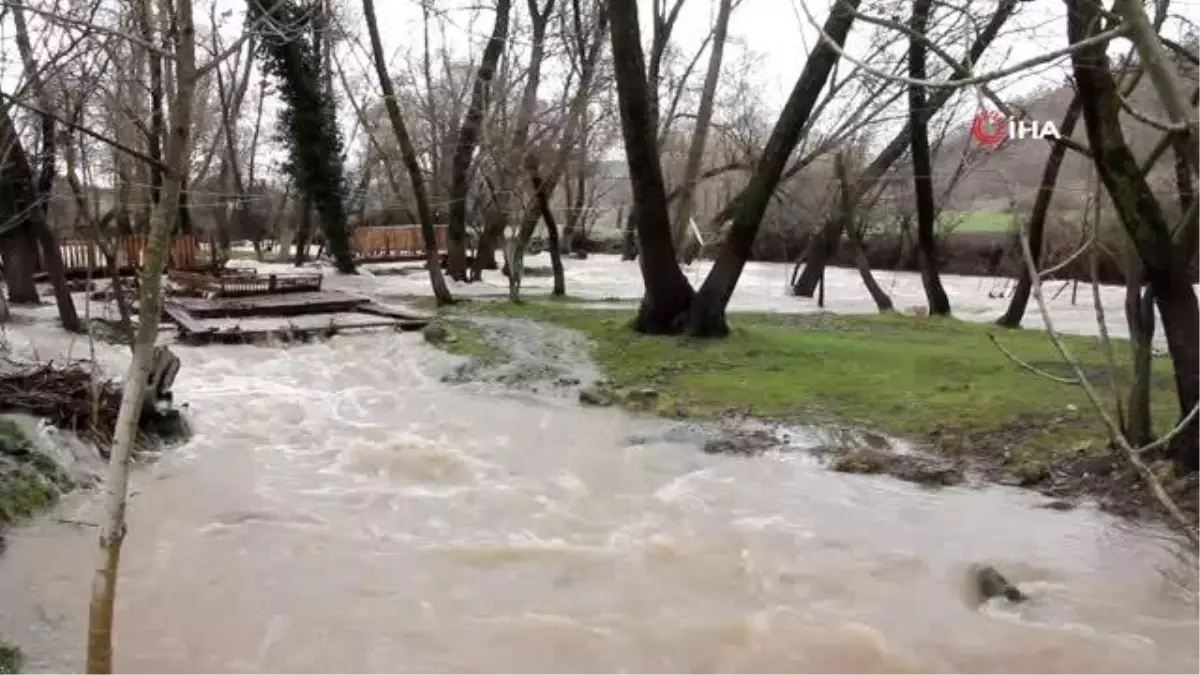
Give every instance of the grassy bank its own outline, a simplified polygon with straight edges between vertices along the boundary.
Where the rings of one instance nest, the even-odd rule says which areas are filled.
[[[4,547],[4,532],[11,526],[53,505],[57,501],[58,491],[53,481],[61,473],[55,463],[35,450],[32,443],[16,422],[0,417],[0,555]],[[22,654],[17,646],[9,645],[0,637],[0,674],[19,672],[22,664]]]
[[[985,324],[895,314],[867,316],[732,314],[733,334],[726,340],[701,341],[636,335],[626,328],[632,312],[585,309],[562,302],[541,301],[522,304],[479,302],[463,304],[456,312],[499,314],[548,321],[583,332],[592,340],[592,355],[617,390],[650,387],[660,392],[659,413],[710,419],[733,409],[759,416],[814,422],[850,423],[919,441],[948,455],[982,460],[1026,486],[1120,471],[1108,449],[1107,435],[1080,387],[1057,383],[1019,368],[990,341],[989,332],[1016,355],[1040,369],[1063,377],[1071,374],[1043,332],[1009,331]],[[1169,361],[1155,359],[1154,412],[1159,431],[1171,427],[1177,412]],[[1109,391],[1108,369],[1099,339],[1071,336],[1066,341],[1100,391]],[[480,336],[460,329],[459,353],[488,353]],[[1117,360],[1122,366],[1129,356],[1127,342],[1113,341]]]
[[[4,641],[0,640],[0,675],[18,675],[20,672],[20,662],[22,662],[22,658],[20,658],[20,652],[17,648],[6,645]]]
[[[32,443],[16,422],[0,417],[0,537],[6,528],[53,505],[59,493],[57,483],[65,481],[58,466],[49,458],[35,450]]]

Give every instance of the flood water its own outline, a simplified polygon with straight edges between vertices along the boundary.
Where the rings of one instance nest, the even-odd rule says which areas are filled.
[[[438,378],[456,362],[411,335],[376,333],[287,348],[236,346],[174,347],[184,362],[175,386],[177,400],[189,402],[195,437],[136,474],[118,592],[116,667],[125,672],[930,672],[1197,672],[1197,611],[1159,572],[1173,564],[1160,539],[1086,508],[1061,513],[1038,508],[1045,498],[1016,490],[958,488],[930,491],[894,480],[828,473],[801,452],[750,459],[704,455],[693,443],[648,442],[659,425],[612,410],[589,409],[445,384]],[[70,496],[56,512],[14,532],[0,562],[0,635],[24,648],[31,672],[81,669],[88,589],[97,539],[98,500],[88,493]],[[974,562],[992,562],[1034,597],[1025,607],[970,607],[960,591],[964,568]],[[45,326],[16,326],[9,335],[17,350],[63,351],[63,338]],[[398,293],[413,277],[352,279]],[[103,347],[102,361],[123,369],[121,352]],[[577,282],[574,294],[618,295]],[[569,261],[578,274],[592,262]]]

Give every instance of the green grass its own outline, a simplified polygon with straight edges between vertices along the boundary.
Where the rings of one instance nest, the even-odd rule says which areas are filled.
[[[481,365],[488,365],[498,363],[506,359],[506,354],[488,342],[482,329],[467,322],[450,319],[440,319],[425,329],[426,336],[435,327],[440,326],[447,330],[446,339],[429,340],[447,352],[467,357]]]
[[[660,391],[667,407],[690,417],[713,417],[733,407],[766,417],[794,418],[802,421],[856,423],[890,433],[927,441],[949,452],[980,450],[975,445],[1011,451],[1014,462],[1105,449],[1107,436],[1080,387],[1057,383],[1022,370],[1001,353],[987,338],[991,332],[1015,355],[1059,376],[1070,374],[1043,332],[1004,329],[952,319],[917,317],[896,314],[867,316],[731,314],[732,335],[725,340],[699,340],[635,335],[627,327],[631,312],[580,309],[560,302],[531,302],[520,305],[505,303],[471,303],[455,311],[494,313],[545,320],[581,331],[592,339],[592,356],[617,389],[652,387]],[[1161,429],[1171,426],[1177,411],[1168,362],[1155,359],[1155,415]],[[1107,370],[1098,339],[1070,336],[1065,342],[1084,363],[1096,387],[1107,392]],[[1113,342],[1119,363],[1126,360],[1128,343]]]
[[[960,232],[1005,232],[1012,228],[1013,224],[1012,215],[1004,212],[990,211],[974,211],[959,213],[948,213],[943,215],[943,220],[948,223],[959,221],[953,231]]]
[[[0,419],[0,453],[26,459],[0,477],[0,529],[11,523],[17,522],[53,505],[57,498],[58,492],[51,479],[58,477],[58,468],[53,462],[33,449],[31,443],[16,423],[10,420]]]
[[[41,470],[55,472],[59,469],[52,461],[33,450],[32,444],[17,423],[7,419],[0,419],[0,453],[24,462],[0,475],[0,539],[6,527],[53,505],[57,498],[58,492]],[[23,656],[20,649],[0,639],[0,675],[20,672],[23,664]],[[0,541],[0,550],[4,542]]]
[[[0,674],[12,674],[19,673],[23,664],[23,657],[21,651],[17,647],[6,644],[0,640]]]

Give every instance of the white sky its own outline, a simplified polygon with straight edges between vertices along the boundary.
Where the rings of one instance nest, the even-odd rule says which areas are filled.
[[[760,83],[763,95],[777,107],[781,107],[804,64],[805,57],[818,36],[800,8],[800,0],[742,0],[731,19],[730,35],[732,44],[726,49],[726,61],[739,50],[750,49],[761,57]],[[1027,0],[1003,31],[1001,39],[986,53],[991,65],[1001,62],[1013,63],[1066,45],[1065,7],[1062,0]],[[408,36],[419,47],[421,24],[420,4],[415,0],[377,0],[377,11],[386,46],[399,47]],[[462,53],[468,39],[479,49],[491,29],[492,14],[471,10],[485,4],[475,0],[435,0],[458,26],[456,43],[451,47]],[[716,11],[716,0],[686,0],[672,37],[674,43],[693,54],[710,30]],[[1003,80],[1005,90],[1016,94],[1059,82],[1065,73],[1062,60],[1057,64]],[[1200,0],[1171,0],[1170,15],[1187,17],[1200,25]],[[819,22],[823,22],[828,14],[829,0],[807,0],[808,12]],[[641,0],[643,40],[648,43],[650,32],[650,0]],[[852,34],[851,49],[863,49],[863,26]],[[995,0],[969,0],[983,12],[995,6]],[[1179,35],[1178,21],[1172,19],[1165,30],[1168,34]],[[514,5],[524,7],[522,0],[515,0]],[[471,23],[472,14],[480,15]]]
[[[804,58],[817,36],[798,4],[801,0],[742,0],[732,19],[726,64],[749,52],[758,58],[755,79],[765,103],[772,113],[781,106],[804,64]],[[980,70],[993,68],[1000,63],[1011,63],[1066,45],[1063,0],[1028,0],[1003,32],[1002,38],[989,49]],[[460,58],[479,53],[492,25],[492,11],[484,9],[489,0],[433,0],[439,12],[446,17],[450,51]],[[422,45],[422,16],[419,0],[375,0],[376,10],[386,50],[403,58],[403,51],[419,52]],[[694,53],[710,29],[716,5],[716,0],[686,0],[672,39],[686,54]],[[1065,59],[994,84],[1009,97],[1063,81]],[[0,27],[3,43],[0,47],[0,86],[10,92],[21,74],[12,34],[11,18],[6,17]],[[245,0],[215,0],[220,8],[235,11],[222,30],[227,42],[237,34]],[[1170,14],[1200,23],[1200,0],[1172,0]],[[360,41],[366,46],[368,37],[361,21],[361,0],[343,0],[351,25],[361,28]],[[847,47],[853,53],[862,53],[867,46],[865,26],[857,26]],[[342,63],[354,80],[366,61],[361,57],[352,57],[344,46]],[[830,0],[808,0],[807,8],[817,22],[825,21]],[[209,25],[210,0],[195,0],[196,21],[203,29]],[[648,41],[650,0],[641,0],[643,38]],[[995,0],[971,0],[983,13],[995,7]],[[1180,20],[1169,20],[1167,34],[1180,35]],[[31,15],[32,31],[44,30],[44,19]],[[526,0],[514,0],[514,8],[524,16]],[[52,0],[25,0],[33,6],[50,6]],[[693,76],[702,78],[706,60],[702,60]],[[963,45],[950,46],[951,53],[962,53]],[[395,75],[403,69],[393,64],[390,71]],[[343,110],[344,120],[353,119],[348,110]],[[368,77],[374,92],[375,85],[373,73]],[[83,0],[60,0],[65,4]]]

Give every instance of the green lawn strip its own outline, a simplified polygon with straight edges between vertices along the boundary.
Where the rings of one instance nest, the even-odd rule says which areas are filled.
[[[1012,215],[1007,213],[995,211],[973,211],[958,213],[947,213],[942,217],[948,224],[953,224],[958,221],[954,231],[969,232],[1003,232],[1009,230],[1013,224]]]
[[[626,328],[632,312],[583,309],[557,300],[520,304],[481,302],[462,305],[455,312],[499,314],[548,321],[584,332],[592,341],[592,355],[617,390],[651,386],[660,392],[666,407],[692,417],[713,417],[733,407],[766,417],[859,423],[885,432],[928,442],[946,451],[979,451],[987,447],[1009,451],[1013,464],[1048,462],[1057,456],[1107,450],[1107,435],[1080,387],[1057,383],[1022,370],[1002,354],[987,338],[991,332],[1015,355],[1057,375],[1070,375],[1044,332],[1003,329],[986,324],[896,314],[859,316],[731,313],[732,336],[722,340],[701,340],[637,335]],[[1155,359],[1154,412],[1158,429],[1169,428],[1178,414],[1167,360]],[[1099,339],[1067,336],[1064,341],[1085,366],[1098,390],[1107,393],[1107,371]],[[1126,341],[1113,341],[1121,367],[1129,357]]]
[[[3,537],[5,529],[53,505],[58,498],[58,490],[50,481],[59,475],[59,470],[52,460],[37,452],[18,424],[8,419],[0,419],[0,500],[0,554],[4,546]],[[24,660],[19,648],[0,639],[0,674],[20,672]]]

